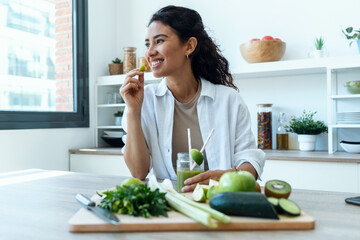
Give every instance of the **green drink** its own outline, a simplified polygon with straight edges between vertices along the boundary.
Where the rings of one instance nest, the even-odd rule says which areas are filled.
[[[177,156],[177,191],[181,193],[181,189],[185,186],[184,183],[185,180],[192,177],[204,172],[203,168],[203,164],[200,166],[196,164],[192,171],[191,169],[190,171],[190,165],[189,154],[187,153],[178,153]]]
[[[184,186],[184,181],[187,179],[197,175],[204,172],[204,170],[199,169],[195,169],[192,171],[189,170],[191,169],[183,169],[181,170],[177,170],[177,188],[178,192],[181,192],[181,190]]]

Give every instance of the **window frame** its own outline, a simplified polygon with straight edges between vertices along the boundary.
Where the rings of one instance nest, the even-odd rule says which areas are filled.
[[[88,68],[89,64],[88,57],[88,0],[73,0],[72,8],[73,36],[73,79],[74,87],[73,85],[74,112],[47,112],[25,111],[0,111],[0,130],[11,129],[30,129],[53,128],[68,128],[89,127],[89,73]]]

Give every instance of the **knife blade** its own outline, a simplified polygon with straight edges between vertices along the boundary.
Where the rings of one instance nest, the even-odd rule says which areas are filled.
[[[99,217],[107,222],[108,222],[114,225],[119,225],[120,223],[119,219],[111,212],[110,211],[96,206],[96,203],[90,200],[89,198],[82,194],[77,194],[76,196],[76,200],[85,208],[91,211]]]

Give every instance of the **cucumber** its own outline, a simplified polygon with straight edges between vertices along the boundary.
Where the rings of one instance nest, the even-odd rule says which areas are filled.
[[[279,214],[283,213],[282,209],[280,209],[279,204],[279,199],[277,198],[272,197],[268,197],[267,199],[273,206],[277,212]]]
[[[224,192],[214,195],[210,200],[210,207],[215,209],[223,213],[228,215],[253,217],[275,219],[279,219],[276,211],[272,205],[263,194],[256,192]]]
[[[299,216],[301,214],[301,210],[299,206],[294,202],[288,199],[281,198],[280,200],[279,198],[279,207],[281,210],[283,212],[289,215],[294,216]]]

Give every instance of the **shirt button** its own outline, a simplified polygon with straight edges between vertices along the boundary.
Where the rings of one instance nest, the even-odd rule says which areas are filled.
[[[168,149],[168,152],[170,152],[170,149]]]

